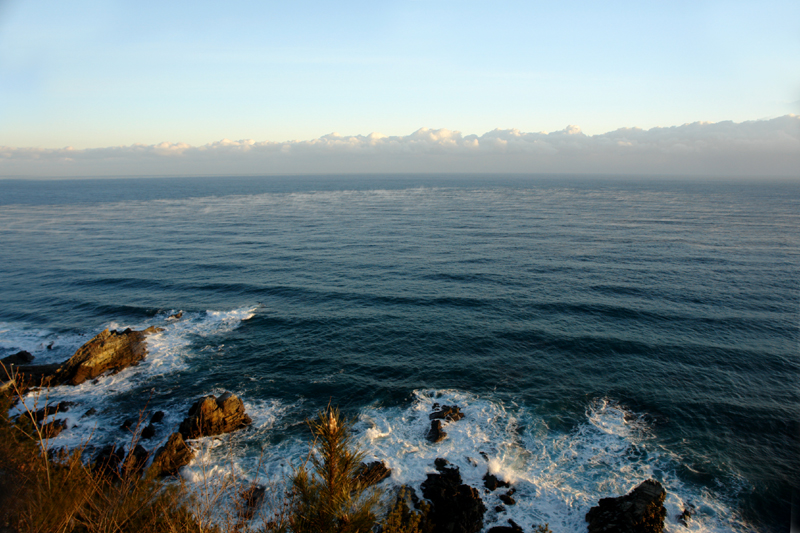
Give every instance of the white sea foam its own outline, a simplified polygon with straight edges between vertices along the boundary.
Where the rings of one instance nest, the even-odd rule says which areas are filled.
[[[643,480],[653,477],[661,481],[668,490],[666,531],[719,532],[749,529],[736,519],[731,508],[722,498],[683,483],[675,474],[676,458],[658,447],[643,420],[609,400],[599,400],[587,408],[586,421],[570,432],[551,430],[541,418],[521,407],[508,408],[502,404],[458,391],[416,391],[412,405],[406,408],[371,407],[364,410],[356,427],[361,436],[361,444],[377,459],[385,461],[393,471],[389,482],[395,485],[411,485],[417,489],[428,473],[434,473],[434,458],[442,457],[459,467],[464,482],[479,489],[487,508],[485,528],[504,524],[510,518],[528,530],[537,524],[547,523],[555,533],[585,530],[585,514],[601,498],[625,494]],[[434,445],[424,438],[431,424],[428,418],[434,402],[459,405],[465,414],[464,420],[445,424],[447,439]],[[513,484],[517,503],[500,513],[494,511],[505,488],[486,494],[482,478],[488,471]],[[697,509],[687,529],[676,518],[689,503]]]
[[[244,321],[253,317],[258,308],[250,306],[226,311],[185,312],[180,319],[170,319],[172,312],[159,315],[144,323],[122,324],[111,322],[99,327],[97,332],[105,328],[122,329],[129,327],[139,330],[154,325],[165,330],[147,337],[148,354],[145,360],[116,374],[104,375],[76,386],[64,386],[54,387],[43,393],[30,393],[24,400],[30,408],[41,407],[46,402],[52,404],[63,401],[70,401],[78,404],[65,413],[59,413],[52,418],[67,420],[67,429],[52,441],[53,446],[75,447],[89,441],[97,447],[112,442],[126,443],[131,436],[119,431],[120,416],[136,417],[136,413],[119,413],[113,407],[115,395],[146,385],[149,379],[185,369],[192,358],[206,356],[202,350],[191,349],[200,339],[209,338],[232,331]],[[52,340],[70,348],[69,353],[57,360],[62,362],[94,335],[57,336],[48,331],[14,326],[4,328],[3,348],[15,349],[20,346],[38,347],[38,352],[47,350],[46,345]],[[155,408],[165,410],[167,416],[159,428],[173,428],[180,422],[180,416],[188,406],[180,405],[160,405]],[[10,411],[12,415],[19,413],[23,405],[19,405]],[[93,408],[96,413],[83,418],[83,414]],[[166,438],[166,434],[157,434],[157,439]],[[142,407],[149,399],[142,397]]]

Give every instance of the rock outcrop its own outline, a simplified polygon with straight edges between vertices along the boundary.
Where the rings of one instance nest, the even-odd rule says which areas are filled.
[[[660,483],[651,479],[643,482],[627,495],[614,498],[604,498],[599,501],[598,506],[592,507],[586,516],[589,533],[662,533],[666,511],[663,505],[666,495],[666,491]]]
[[[433,532],[462,533],[477,533],[483,528],[483,519],[486,509],[476,489],[462,483],[461,477],[457,467],[451,466],[445,459],[436,459],[435,464],[439,474],[428,474],[426,480],[421,487],[423,496],[431,502],[432,508],[428,518],[433,527]]]
[[[211,436],[231,432],[249,425],[253,422],[245,412],[243,402],[236,395],[226,392],[218,398],[212,395],[207,396],[197,401],[190,409],[187,417],[181,424],[179,430],[185,439],[193,439],[205,436]]]
[[[493,491],[500,488],[510,487],[510,483],[506,482],[487,472],[483,477],[484,485],[489,491]]]
[[[34,356],[28,352],[24,350],[8,356],[1,359],[0,358],[0,362],[7,367],[10,365],[26,365],[30,364],[34,360]]]
[[[106,329],[85,344],[68,360],[61,365],[52,377],[50,383],[54,385],[64,384],[77,385],[109,371],[115,373],[123,369],[137,364],[146,357],[147,352],[145,339],[147,335],[161,331],[161,328],[150,327],[142,331],[134,331],[129,328],[121,332]]]
[[[449,421],[457,421],[462,419],[464,415],[460,408],[456,405],[451,406],[445,405],[439,407],[438,403],[433,405],[434,412],[429,415],[429,420],[442,419]]]
[[[185,442],[181,433],[176,432],[171,435],[165,445],[157,450],[151,466],[151,471],[157,476],[172,476],[177,475],[179,469],[189,463],[194,456],[194,452]]]
[[[509,526],[496,526],[489,529],[487,533],[524,533],[524,529],[511,519],[508,519]]]
[[[387,478],[391,475],[391,471],[381,460],[368,463],[362,463],[355,478],[361,483],[362,487],[368,487],[376,484]]]
[[[426,437],[430,441],[433,443],[437,443],[446,438],[447,434],[442,428],[442,424],[441,420],[435,420],[431,422],[431,427]]]

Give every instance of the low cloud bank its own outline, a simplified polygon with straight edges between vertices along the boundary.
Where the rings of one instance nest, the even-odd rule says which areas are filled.
[[[436,172],[496,172],[730,176],[800,176],[800,116],[789,115],[769,120],[742,122],[696,123],[654,129],[625,128],[599,135],[587,136],[576,126],[549,133],[525,133],[515,129],[491,131],[479,136],[443,129],[434,130],[423,128],[407,136],[386,136],[379,134],[344,136],[334,133],[309,141],[265,142],[224,140],[200,146],[168,142],[152,145],[136,145],[76,150],[71,148],[52,149],[0,147],[0,176],[214,175],[264,174]]]

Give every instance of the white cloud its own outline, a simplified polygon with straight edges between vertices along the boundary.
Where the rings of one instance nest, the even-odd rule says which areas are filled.
[[[458,131],[422,128],[406,136],[386,136],[379,133],[350,136],[332,133],[313,140],[279,142],[225,139],[201,146],[169,142],[77,150],[73,148],[52,149],[0,147],[0,176],[201,175],[326,173],[459,172],[584,173],[609,174],[756,176],[800,176],[800,116],[789,115],[773,119],[745,122],[693,123],[680,126],[653,129],[625,128],[599,135],[587,136],[574,124],[555,132],[526,133],[515,129],[490,131],[482,135],[465,135]]]

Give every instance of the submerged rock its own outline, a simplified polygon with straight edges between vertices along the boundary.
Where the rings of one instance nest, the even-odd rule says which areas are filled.
[[[160,328],[151,327],[141,331],[135,331],[128,329],[121,332],[106,329],[79,348],[71,358],[62,364],[52,376],[50,383],[55,385],[62,384],[77,385],[109,371],[115,373],[123,369],[137,364],[146,357],[147,352],[145,338],[150,334],[164,330]]]
[[[253,518],[256,512],[262,505],[265,497],[266,487],[259,485],[253,485],[240,493],[240,501],[238,505],[238,513],[240,524]]]
[[[591,508],[586,517],[589,533],[662,533],[666,511],[663,505],[667,493],[660,483],[651,479],[643,482],[628,494],[624,496],[613,498],[604,498],[599,501],[597,506]]]
[[[197,401],[190,409],[187,417],[181,424],[179,430],[185,439],[193,439],[205,436],[212,436],[235,431],[251,424],[252,420],[245,412],[244,405],[240,398],[227,391],[218,398],[212,395],[207,396]]]
[[[176,432],[171,435],[165,445],[157,450],[150,470],[157,476],[162,476],[177,475],[179,469],[189,463],[194,458],[194,451],[186,444],[181,433]]]
[[[446,461],[437,459],[436,466],[439,473],[435,474],[428,474],[426,480],[421,487],[423,496],[431,502],[432,508],[428,518],[435,532],[462,533],[477,533],[483,528],[483,519],[486,509],[476,489],[462,483],[458,468],[449,466]]]
[[[510,526],[496,526],[489,529],[487,533],[523,533],[524,529],[511,519],[507,519]]]

